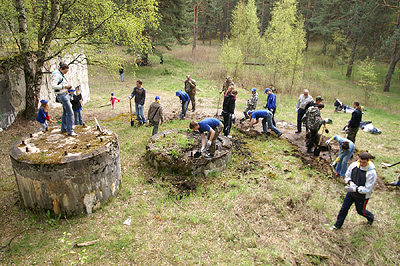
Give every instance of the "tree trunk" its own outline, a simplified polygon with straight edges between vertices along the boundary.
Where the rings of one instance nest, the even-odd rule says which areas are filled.
[[[265,0],[263,0],[262,9],[262,11],[260,23],[260,39],[263,35],[263,30],[264,14],[265,4]]]
[[[349,59],[348,66],[347,70],[346,77],[351,77],[352,71],[352,69],[354,62],[356,51],[356,49],[358,41],[358,34],[359,33],[355,32],[351,54]]]
[[[220,25],[220,41],[223,42],[224,38],[223,39],[224,35],[224,27],[223,18],[221,18]]]
[[[400,60],[400,55],[398,47],[398,39],[395,39],[392,53],[390,65],[388,71],[388,73],[385,80],[384,90],[385,92],[389,92],[390,84],[393,73],[394,73],[397,62]],[[400,11],[399,9],[396,25],[396,30],[399,26],[400,22]]]
[[[229,33],[229,12],[230,4],[230,0],[228,0],[227,5],[227,9],[226,24],[226,36],[228,39]]]
[[[306,43],[305,52],[309,51],[308,50],[310,36],[310,32],[307,26],[309,25],[308,18],[308,13],[310,9],[311,1],[312,0],[309,0],[307,7],[307,11],[306,15],[304,29],[305,27],[306,33]]]
[[[194,52],[196,48],[197,33],[198,27],[197,22],[198,24],[198,13],[199,5],[198,2],[196,7],[196,4],[193,4],[193,9],[194,19],[193,17],[194,25],[193,42],[192,52]]]
[[[324,37],[324,40],[322,52],[325,56],[326,54],[328,42],[328,37],[326,34]]]

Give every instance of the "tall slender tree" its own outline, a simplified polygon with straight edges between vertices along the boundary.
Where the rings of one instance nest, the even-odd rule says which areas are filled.
[[[271,67],[274,74],[274,85],[278,82],[280,75],[292,73],[292,85],[297,72],[302,63],[303,53],[305,46],[305,40],[304,21],[297,12],[297,0],[278,0],[272,12],[272,19],[264,35],[264,39],[266,44],[265,52],[266,62]]]

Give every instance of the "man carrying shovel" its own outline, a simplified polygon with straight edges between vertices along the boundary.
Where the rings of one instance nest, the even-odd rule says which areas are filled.
[[[213,157],[215,153],[216,147],[216,140],[217,140],[220,133],[223,129],[223,126],[219,119],[212,118],[207,118],[199,122],[194,121],[190,121],[189,128],[193,130],[198,130],[201,135],[202,143],[200,152],[203,152],[208,149],[210,153],[205,156],[208,157]],[[208,134],[208,141],[206,140],[205,133],[207,130]]]

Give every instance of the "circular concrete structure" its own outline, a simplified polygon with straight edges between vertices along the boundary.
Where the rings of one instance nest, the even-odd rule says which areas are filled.
[[[118,139],[116,134],[106,129],[99,130],[92,127],[75,126],[74,131],[79,135],[75,137],[60,133],[60,129],[53,128],[46,131],[40,131],[20,140],[11,147],[10,156],[21,199],[25,206],[34,210],[42,211],[50,210],[56,215],[62,214],[67,216],[83,213],[91,214],[95,210],[118,194],[121,182],[121,176],[120,155]]]
[[[217,171],[221,171],[226,168],[232,157],[232,142],[226,137],[220,134],[217,140],[217,149],[215,155],[211,158],[207,158],[204,153],[200,157],[195,158],[195,153],[199,151],[201,147],[201,137],[199,133],[188,130],[168,130],[159,133],[151,137],[146,148],[146,153],[147,159],[157,170],[167,170],[167,171],[184,175],[201,176],[207,176],[210,172]]]

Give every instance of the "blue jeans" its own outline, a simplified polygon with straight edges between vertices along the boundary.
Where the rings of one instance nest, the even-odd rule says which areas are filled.
[[[339,175],[344,177],[346,173],[348,166],[348,162],[354,152],[355,148],[350,147],[348,150],[344,150],[343,153],[341,160],[337,163],[335,171],[340,174]]]
[[[300,132],[302,131],[302,122],[301,120],[306,112],[306,110],[304,109],[299,108],[297,112],[297,131]]]
[[[186,113],[188,106],[189,101],[184,101],[186,102],[182,102],[182,109],[181,116],[179,116],[183,119],[184,117],[185,119]]]
[[[124,80],[124,74],[122,73],[120,74],[121,82],[125,81]]]
[[[146,123],[146,121],[144,113],[144,105],[141,105],[139,109],[139,104],[135,103],[135,106],[137,118],[140,124],[141,123]]]
[[[67,93],[63,93],[58,95],[57,96],[59,102],[62,103],[63,107],[62,121],[61,128],[61,132],[73,133],[73,112],[72,105],[70,101],[70,97]]]
[[[267,116],[262,120],[263,132],[267,132],[269,128],[278,135],[282,134],[281,133],[273,124],[272,120],[273,114],[270,112],[268,112]],[[267,125],[268,122],[268,127]]]
[[[74,111],[74,125],[83,125],[81,111]]]
[[[363,194],[353,193],[349,193],[349,191],[346,195],[341,208],[337,217],[337,220],[334,227],[341,228],[352,204],[355,202],[355,206],[358,214],[368,219],[367,220],[371,222],[374,220],[374,215],[366,209],[366,206],[368,202],[368,199],[359,199],[355,197],[354,197],[350,194],[353,194],[357,196],[356,194],[361,195]]]

